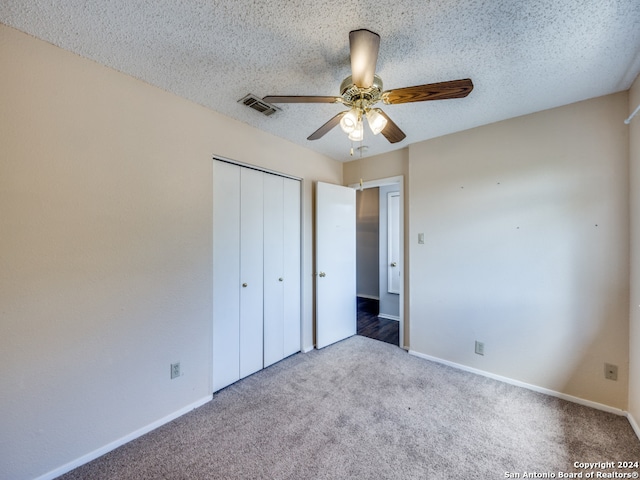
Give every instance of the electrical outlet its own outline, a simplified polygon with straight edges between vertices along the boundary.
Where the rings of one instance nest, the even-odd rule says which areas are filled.
[[[605,363],[605,378],[611,380],[617,381],[618,377],[618,366],[616,365]]]
[[[171,368],[170,373],[171,379],[174,379],[180,376],[181,375],[180,370],[180,363],[179,362],[171,364]]]
[[[484,344],[483,342],[475,341],[475,353],[479,355],[484,355]]]

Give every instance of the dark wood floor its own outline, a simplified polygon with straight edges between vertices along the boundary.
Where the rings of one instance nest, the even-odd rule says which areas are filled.
[[[379,301],[375,300],[358,297],[358,305],[357,334],[378,340],[398,346],[399,344],[399,322],[378,317],[379,309]]]

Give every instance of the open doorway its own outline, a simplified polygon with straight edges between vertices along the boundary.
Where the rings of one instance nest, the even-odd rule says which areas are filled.
[[[357,260],[356,264],[358,305],[358,334],[403,347],[404,343],[403,306],[403,240],[402,177],[394,177],[352,186],[357,188],[356,198],[357,234],[356,244]]]

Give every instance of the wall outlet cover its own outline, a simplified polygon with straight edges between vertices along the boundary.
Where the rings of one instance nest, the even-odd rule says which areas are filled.
[[[180,376],[180,363],[179,362],[171,364],[171,368],[170,373],[171,379],[174,379]]]
[[[618,377],[618,367],[617,365],[605,363],[605,378],[611,380],[617,381]]]

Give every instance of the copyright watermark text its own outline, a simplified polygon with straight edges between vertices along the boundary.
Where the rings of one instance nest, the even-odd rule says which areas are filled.
[[[577,461],[573,463],[573,468],[577,470],[572,472],[566,471],[538,471],[504,472],[504,478],[515,479],[639,479],[640,462],[636,461],[594,462],[583,462]]]

